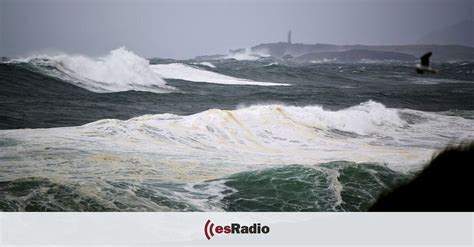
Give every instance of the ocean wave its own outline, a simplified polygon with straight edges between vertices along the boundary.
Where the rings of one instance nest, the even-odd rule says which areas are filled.
[[[266,58],[270,57],[269,52],[263,49],[257,50],[253,50],[249,48],[240,48],[242,49],[232,50],[228,53],[230,54],[225,55],[222,59],[234,59],[240,61],[253,61],[258,60],[262,58]]]
[[[228,193],[222,200],[226,211],[284,211],[321,211],[325,212],[332,211],[366,211],[380,193],[409,179],[409,175],[396,172],[386,167],[374,164],[335,161],[312,166],[290,165],[233,174],[226,179],[225,185],[233,189],[233,193]]]
[[[395,186],[428,161],[439,148],[447,144],[474,138],[474,120],[428,112],[405,109],[388,108],[372,100],[345,109],[331,111],[318,106],[255,105],[234,110],[211,109],[194,115],[184,116],[169,114],[146,115],[126,120],[105,119],[80,126],[43,129],[0,130],[0,159],[2,163],[0,190],[6,192],[0,198],[0,210],[13,211],[237,211],[364,211],[382,190]]]
[[[427,162],[436,150],[447,144],[474,139],[474,120],[407,109],[388,108],[377,102],[370,101],[352,107],[336,111],[330,111],[318,106],[299,107],[280,105],[257,105],[235,110],[212,109],[194,115],[184,116],[169,114],[146,115],[126,120],[104,119],[81,126],[43,129],[0,130],[0,139],[8,140],[9,145],[0,148],[0,159],[9,159],[2,168],[6,171],[0,175],[0,180],[9,180],[25,177],[24,171],[42,177],[83,175],[130,179],[159,179],[175,181],[202,181],[252,169],[294,164],[310,165],[338,160],[386,164],[395,169],[412,169]]]
[[[277,62],[272,62],[270,63],[263,66],[264,67],[268,67],[277,66],[281,65]]]
[[[195,82],[201,82],[218,84],[233,85],[245,85],[268,86],[287,86],[291,84],[276,83],[270,82],[262,82],[239,78],[229,76],[220,74],[212,71],[209,71],[184,64],[180,63],[172,63],[170,64],[161,64],[151,65],[152,68],[157,74],[166,79],[176,79]]]
[[[211,68],[215,68],[217,67],[213,64],[209,62],[200,62],[199,65],[206,66]]]
[[[269,57],[269,55],[265,53],[261,52],[254,52],[252,51],[248,48],[244,49],[238,49],[240,50],[234,52],[230,52],[227,56],[223,57],[226,59],[233,59],[241,61],[243,61],[247,60],[252,61],[257,60],[261,58]]]
[[[393,171],[386,167],[373,164],[338,161],[311,166],[293,165],[247,171],[216,179],[198,182],[182,183],[167,182],[155,179],[138,181],[91,178],[86,180],[70,179],[50,179],[42,177],[28,177],[0,182],[0,211],[224,211],[337,211],[365,211],[379,194],[388,188],[392,188],[410,177],[404,174]]]
[[[126,91],[130,90],[155,92],[160,93],[174,91],[173,87],[166,85],[166,81],[154,72],[150,66],[149,61],[122,47],[111,51],[108,55],[102,57],[94,58],[82,55],[73,55],[63,54],[50,56],[48,55],[37,55],[25,58],[9,60],[10,63],[26,63],[30,65],[35,69],[45,74],[59,78],[75,85],[97,93],[104,93]]]
[[[83,181],[56,178],[52,179],[41,177],[27,177],[10,181],[0,181],[0,211],[110,211],[222,211],[224,206],[221,201],[227,193],[234,190],[224,185],[224,181],[208,181],[200,183],[169,183],[157,180],[141,182],[133,181],[119,181],[90,178]]]

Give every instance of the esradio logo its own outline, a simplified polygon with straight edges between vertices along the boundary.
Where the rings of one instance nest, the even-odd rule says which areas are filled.
[[[227,234],[268,234],[270,231],[270,227],[265,225],[262,226],[261,223],[255,223],[251,225],[242,225],[238,223],[233,223],[226,225],[215,225],[211,220],[207,220],[204,226],[204,231],[205,237],[209,240],[216,235]]]

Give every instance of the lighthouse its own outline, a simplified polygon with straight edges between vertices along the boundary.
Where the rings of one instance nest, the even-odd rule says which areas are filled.
[[[288,31],[287,39],[287,43],[290,44],[291,44],[291,30]]]

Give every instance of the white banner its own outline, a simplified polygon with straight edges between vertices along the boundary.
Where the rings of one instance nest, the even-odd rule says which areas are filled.
[[[467,213],[183,213],[173,212],[171,213],[0,213],[0,246],[116,246],[211,245],[270,245],[291,246],[300,245],[323,246],[436,246],[473,246],[473,213]]]

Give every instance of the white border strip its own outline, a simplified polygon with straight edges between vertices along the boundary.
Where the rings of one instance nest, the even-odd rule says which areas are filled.
[[[473,213],[182,213],[174,212],[172,213],[0,213],[0,246],[118,246],[197,245],[221,245],[226,244],[250,246],[255,245],[268,245],[291,246],[300,245],[323,246],[421,246],[473,246]],[[242,225],[251,225],[256,222],[270,227],[269,234],[215,234],[217,224],[224,226],[237,222]],[[215,236],[208,240],[204,233],[204,225],[208,219],[215,224],[213,232]]]

